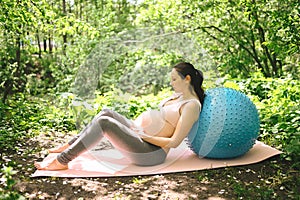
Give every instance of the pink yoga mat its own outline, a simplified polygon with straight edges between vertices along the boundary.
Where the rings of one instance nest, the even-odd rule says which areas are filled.
[[[65,177],[103,177],[126,176],[148,175],[168,173],[192,171],[225,167],[251,164],[259,162],[276,155],[283,153],[261,142],[257,141],[256,143],[250,151],[244,155],[240,157],[232,159],[212,159],[200,158],[190,150],[184,142],[178,147],[170,151],[166,160],[164,163],[159,165],[148,167],[137,166],[132,164],[116,149],[100,150],[92,150],[81,155],[71,162],[69,164],[69,169],[60,171],[52,171],[38,170],[31,176],[36,177],[42,176]],[[58,154],[49,154],[43,161],[50,161]]]

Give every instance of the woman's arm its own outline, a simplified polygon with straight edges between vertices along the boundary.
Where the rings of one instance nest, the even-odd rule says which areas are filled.
[[[143,138],[143,140],[152,144],[159,146],[163,148],[174,148],[178,146],[188,134],[191,129],[193,125],[198,119],[200,111],[200,105],[192,101],[185,104],[182,108],[182,112],[180,117],[173,135],[169,138],[170,137],[162,137],[156,136]]]

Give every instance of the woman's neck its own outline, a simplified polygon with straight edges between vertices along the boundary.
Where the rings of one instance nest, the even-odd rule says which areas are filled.
[[[186,100],[196,98],[198,97],[196,95],[191,93],[190,91],[185,91],[187,92],[182,92],[180,96],[180,100]]]

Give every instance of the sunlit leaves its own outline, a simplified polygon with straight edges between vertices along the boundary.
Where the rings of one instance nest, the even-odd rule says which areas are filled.
[[[13,187],[16,183],[12,176],[16,174],[18,172],[12,169],[14,168],[10,167],[3,166],[5,167],[1,168],[0,175],[2,175],[2,177],[0,179],[0,199],[7,200],[15,199],[16,200],[25,200],[25,198],[21,195],[17,193],[19,192],[14,191]]]
[[[299,33],[299,2],[296,1],[288,2],[280,0],[264,1],[250,1],[246,0],[232,1],[223,0],[213,1],[188,1],[172,0],[170,1],[144,1],[143,5],[140,9],[141,14],[137,18],[138,24],[157,26],[167,30],[179,30],[185,32],[191,32],[198,37],[199,43],[211,53],[221,72],[225,74],[229,73],[235,77],[246,77],[257,70],[262,70],[265,76],[270,77],[276,77],[284,75],[284,66],[288,65],[298,72],[297,63],[292,63],[297,57],[295,53],[299,51]]]
[[[300,82],[290,78],[282,79],[260,78],[256,78],[252,78],[238,81],[238,83],[232,83],[232,81],[226,82],[224,86],[237,86],[244,92],[249,95],[257,106],[260,114],[261,128],[260,135],[260,139],[271,145],[281,149],[285,152],[285,158],[295,161],[295,166],[299,166],[299,155],[300,127],[300,114],[299,110],[300,100]]]

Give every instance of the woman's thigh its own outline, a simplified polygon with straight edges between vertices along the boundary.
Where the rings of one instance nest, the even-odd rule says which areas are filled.
[[[88,123],[84,129],[77,135],[72,138],[68,143],[70,145],[74,143],[83,133],[85,133],[88,128],[93,125],[93,123],[102,117],[109,117],[115,119],[122,124],[130,128],[131,127],[133,126],[133,122],[129,119],[128,119],[120,114],[110,109],[104,108],[106,109],[102,109],[92,120],[89,124]]]
[[[135,164],[140,165],[155,165],[160,164],[165,161],[166,156],[166,152],[160,147],[149,143],[144,141],[131,129],[117,120],[113,118],[105,116],[103,116],[98,119],[98,123],[99,123],[103,131],[104,136],[111,142],[113,146],[119,150]]]

